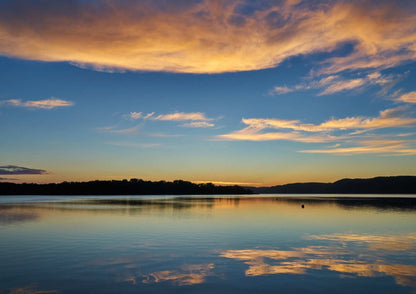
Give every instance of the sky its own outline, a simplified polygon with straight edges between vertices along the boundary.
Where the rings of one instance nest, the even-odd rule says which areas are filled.
[[[259,0],[219,1],[210,0],[190,1],[145,0],[141,1],[52,0],[12,1],[0,1],[0,181],[49,183],[50,182],[140,178],[146,180],[182,180],[256,186],[265,186],[296,182],[330,182],[343,178],[357,178],[416,174],[416,2],[410,0],[398,1],[263,1]]]

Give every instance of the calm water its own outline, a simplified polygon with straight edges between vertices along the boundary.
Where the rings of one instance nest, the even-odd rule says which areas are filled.
[[[400,202],[383,199],[309,199],[273,197],[139,197],[116,196],[112,197],[46,197],[0,197],[0,293],[31,294],[56,293],[356,293],[416,293],[416,200],[408,198]]]

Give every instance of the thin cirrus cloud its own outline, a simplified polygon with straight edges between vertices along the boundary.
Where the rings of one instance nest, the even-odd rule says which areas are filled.
[[[247,127],[241,130],[230,133],[217,136],[218,138],[232,140],[246,140],[257,141],[280,140],[287,140],[309,142],[322,142],[340,139],[340,137],[328,136],[328,132],[351,130],[372,130],[376,129],[398,127],[411,125],[416,123],[416,118],[406,117],[406,108],[400,107],[398,108],[388,109],[380,112],[379,116],[374,118],[362,117],[350,117],[339,119],[332,119],[320,124],[306,124],[302,123],[298,120],[292,120],[257,118],[242,119],[242,121]],[[262,132],[267,129],[290,130],[293,132]],[[305,135],[305,133],[322,133],[318,136],[313,136]]]
[[[163,114],[155,116],[154,117],[154,112],[145,115],[141,112],[131,112],[130,114],[130,118],[135,119],[148,119],[152,120],[171,121],[206,121],[213,120],[208,118],[203,113],[199,112],[187,113],[181,112],[177,112],[169,114]]]
[[[280,2],[225,1],[221,2],[212,0],[175,3],[155,1],[83,1],[79,0],[58,4],[54,0],[40,1],[3,1],[0,5],[0,54],[17,58],[47,61],[66,61],[79,66],[102,70],[134,70],[197,73],[215,73],[254,70],[275,67],[290,57],[321,52],[330,53],[349,43],[353,49],[341,56],[327,58],[315,72],[329,74],[347,70],[374,68],[384,69],[416,59],[416,6],[410,1],[330,1],[286,1]]]
[[[17,107],[20,107],[36,109],[51,109],[59,107],[64,107],[73,106],[74,104],[73,102],[56,98],[49,98],[51,99],[39,100],[35,100],[23,101],[20,99],[12,99],[8,100],[0,101],[0,105],[5,105]]]
[[[415,141],[397,140],[373,140],[367,141],[358,141],[356,146],[351,146],[345,147],[335,146],[336,148],[321,149],[303,150],[299,152],[303,153],[330,154],[346,155],[365,154],[386,154],[403,156],[406,155],[416,155],[416,148],[410,146]]]
[[[46,170],[23,167],[12,165],[7,165],[5,166],[0,166],[0,175],[36,175],[46,174],[47,172]]]
[[[140,119],[144,120],[163,121],[189,121],[180,126],[186,127],[197,128],[204,128],[213,127],[216,125],[210,121],[214,120],[206,117],[204,113],[198,112],[184,113],[186,112],[178,112],[167,114],[153,115],[156,113],[152,112],[147,114],[143,114],[142,112],[131,112],[129,116],[132,119],[136,120]]]
[[[379,154],[406,155],[412,155],[416,154],[415,142],[411,137],[413,133],[398,134],[394,132],[394,137],[400,137],[400,140],[388,139],[375,139],[373,135],[368,135],[367,139],[363,139],[362,133],[379,129],[392,129],[400,127],[409,127],[416,124],[416,118],[407,116],[407,107],[398,107],[381,111],[378,117],[349,117],[338,119],[334,118],[319,124],[308,124],[302,123],[298,120],[290,120],[259,118],[242,119],[242,122],[248,127],[226,134],[219,135],[215,138],[222,140],[251,141],[261,141],[284,140],[308,143],[319,143],[336,142],[336,144],[327,148],[323,149],[302,150],[301,153],[311,153],[334,154],[344,155],[374,153]]]
[[[142,127],[141,125],[137,125],[133,127],[127,128],[117,128],[117,125],[113,125],[115,126],[110,126],[97,128],[98,131],[105,133],[110,133],[122,135],[138,135],[148,137],[177,137],[181,135],[170,134],[158,133],[149,133],[143,132],[141,131]],[[115,145],[117,144],[112,144]]]
[[[319,96],[326,95],[352,90],[358,90],[370,86],[377,85],[383,88],[389,88],[397,81],[397,77],[392,75],[383,75],[377,71],[363,77],[355,78],[350,79],[344,78],[338,75],[330,75],[320,79],[316,81],[312,81],[307,83],[298,84],[293,87],[281,86],[277,86],[273,88],[270,92],[270,94],[275,95],[280,95],[296,91],[316,89],[321,90],[318,94]]]

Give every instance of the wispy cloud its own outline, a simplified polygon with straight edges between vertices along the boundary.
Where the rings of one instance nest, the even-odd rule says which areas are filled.
[[[331,74],[345,70],[369,68],[387,68],[416,58],[415,6],[406,1],[385,1],[374,3],[370,1],[292,1],[259,3],[246,0],[240,1],[217,1],[211,0],[175,3],[154,1],[85,1],[77,0],[58,5],[53,1],[29,1],[25,2],[3,1],[0,5],[0,51],[2,55],[42,61],[68,61],[74,64],[99,70],[140,70],[197,73],[212,73],[254,70],[274,67],[287,58],[319,52],[332,52],[347,42],[352,45],[352,52],[327,59],[316,71],[322,74]],[[251,6],[251,13],[244,12],[244,6]]]
[[[416,148],[409,147],[409,141],[399,140],[374,140],[372,141],[365,141],[357,142],[359,146],[346,147],[342,147],[322,149],[303,150],[299,152],[306,153],[335,154],[342,155],[367,154],[386,154],[401,155],[405,156],[410,155],[416,155]]]
[[[317,95],[329,95],[340,92],[363,89],[370,86],[377,85],[382,88],[383,91],[386,87],[390,88],[393,83],[397,82],[397,77],[393,75],[383,75],[377,71],[363,77],[351,78],[346,78],[339,75],[329,75],[325,77],[318,80],[314,80],[300,84],[296,85],[291,88],[284,86],[283,87],[277,86],[269,93],[271,94],[280,95],[295,91],[317,89],[322,91]]]
[[[212,123],[204,121],[197,121],[195,122],[191,122],[180,125],[184,127],[199,128],[205,128],[212,127],[216,126]]]
[[[307,135],[296,132],[289,133],[279,132],[267,132],[259,133],[259,131],[253,130],[249,127],[242,130],[230,133],[216,136],[218,139],[231,140],[256,141],[261,141],[284,140],[302,142],[317,143],[333,141],[340,138],[328,135],[316,136]]]
[[[162,114],[155,116],[154,117],[154,112],[146,114],[144,114],[141,112],[131,112],[130,114],[130,118],[135,119],[153,120],[170,121],[211,121],[212,119],[206,117],[204,113],[198,112],[194,112],[188,113],[182,112],[178,112],[167,114]]]
[[[292,89],[286,86],[275,86],[271,92],[270,90],[270,94],[275,94],[279,95],[289,93],[294,91],[294,89]]]
[[[243,123],[249,126],[244,129],[227,134],[219,135],[218,138],[234,140],[247,140],[256,141],[279,140],[287,140],[305,142],[322,142],[338,140],[344,137],[331,136],[327,133],[342,130],[371,130],[384,128],[388,128],[411,125],[416,123],[416,118],[406,117],[406,108],[400,107],[399,108],[389,109],[380,112],[378,117],[371,118],[365,117],[350,117],[339,119],[332,119],[320,124],[306,124],[302,123],[298,120],[292,120],[272,119],[258,118],[242,119]],[[267,129],[292,130],[291,132],[262,132]],[[304,133],[322,133],[318,136],[311,136]]]
[[[152,148],[161,146],[161,144],[157,143],[142,143],[124,142],[108,142],[107,144],[116,146],[127,147],[147,148]]]
[[[400,107],[381,111],[378,117],[350,117],[338,119],[333,118],[325,122],[318,124],[308,124],[302,123],[298,120],[289,120],[258,118],[242,119],[242,122],[248,127],[226,134],[219,135],[215,138],[222,140],[268,141],[273,140],[284,140],[308,143],[318,143],[335,142],[335,144],[324,149],[301,150],[302,153],[345,154],[357,154],[372,153],[400,155],[411,155],[416,154],[416,147],[413,147],[415,142],[410,138],[414,133],[394,133],[395,137],[401,138],[400,140],[386,139],[380,139],[380,136],[376,136],[377,140],[373,135],[364,136],[362,133],[379,129],[392,129],[400,127],[408,127],[416,124],[416,119],[408,116],[408,112],[406,107]]]
[[[182,112],[177,112],[166,114],[154,115],[155,111],[147,114],[143,114],[142,112],[131,112],[129,116],[131,119],[136,120],[140,119],[144,120],[163,121],[190,121],[181,125],[181,126],[185,127],[198,128],[204,128],[213,127],[216,125],[210,121],[214,120],[206,117],[204,113],[198,112],[192,112],[188,113]]]
[[[74,104],[73,102],[65,100],[54,98],[49,98],[51,99],[39,100],[35,100],[23,101],[20,99],[13,99],[0,101],[0,105],[6,105],[18,107],[34,108],[43,109],[51,109],[59,107],[64,107],[73,106]]]
[[[46,170],[23,167],[12,165],[8,165],[4,166],[0,166],[0,175],[27,175],[32,174],[30,175],[39,174],[46,174],[47,172]]]
[[[119,134],[134,134],[139,132],[141,126],[139,125],[133,127],[120,129],[115,126],[111,126],[98,128],[99,131],[101,132]]]
[[[154,133],[149,133],[141,131],[142,127],[141,125],[137,125],[133,127],[125,128],[120,128],[116,125],[112,126],[111,126],[96,128],[100,132],[106,133],[121,134],[134,135],[150,137],[178,137],[182,135],[174,134]]]
[[[411,92],[407,93],[401,95],[401,96],[397,98],[397,102],[398,101],[409,103],[416,103],[416,91]]]

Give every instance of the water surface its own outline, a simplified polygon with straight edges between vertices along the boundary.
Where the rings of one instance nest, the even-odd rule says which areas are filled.
[[[93,196],[89,197],[69,196],[20,196],[0,197],[0,293],[244,293],[416,293],[416,200],[410,196],[402,199],[378,198],[292,197],[270,196],[194,196],[190,197],[166,196]]]

